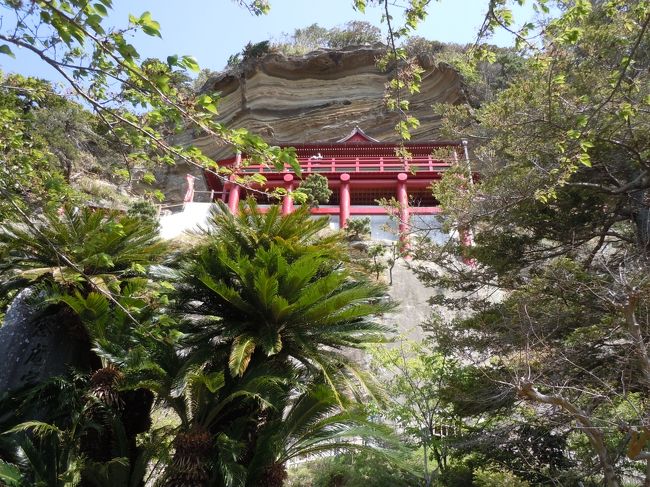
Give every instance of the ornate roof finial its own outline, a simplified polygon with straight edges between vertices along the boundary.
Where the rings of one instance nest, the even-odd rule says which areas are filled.
[[[355,127],[349,135],[337,141],[337,143],[360,142],[371,142],[378,143],[379,141],[369,136],[356,124]]]

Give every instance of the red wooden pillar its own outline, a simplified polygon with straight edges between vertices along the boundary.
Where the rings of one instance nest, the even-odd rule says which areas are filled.
[[[223,188],[222,192],[221,199],[224,203],[227,203],[228,199],[229,193],[231,186],[230,182],[224,180],[223,183]]]
[[[473,246],[473,236],[471,230],[469,230],[465,227],[463,227],[459,229],[460,237],[462,243],[464,247],[469,247]]]
[[[459,237],[461,241],[464,248],[469,248],[473,246],[473,235],[471,230],[466,227],[462,227],[458,229],[459,233]],[[467,258],[469,257],[464,257],[463,262],[473,268],[476,267],[476,263],[475,259]]]
[[[293,180],[294,178],[292,174],[285,174],[283,178],[284,182],[284,187],[288,193],[283,197],[282,206],[282,214],[286,215],[290,213],[294,210],[293,204],[293,200],[291,194],[293,187]]]
[[[402,236],[406,234],[409,228],[409,209],[408,205],[407,180],[408,177],[406,173],[399,173],[397,176],[397,200],[399,204],[399,232]]]
[[[350,216],[350,175],[346,173],[340,174],[340,179],[341,183],[340,186],[339,209],[340,226],[341,230],[347,226],[347,222]]]
[[[186,177],[187,186],[187,190],[184,196],[184,203],[193,202],[195,187],[194,189],[196,177],[192,176],[194,175],[187,174]]]
[[[238,210],[241,189],[240,185],[235,182],[236,174],[240,167],[241,163],[241,152],[237,152],[235,162],[233,169],[233,174],[231,174],[230,178],[228,198],[228,205],[229,209],[232,214],[236,214]]]
[[[234,182],[235,176],[231,176],[230,188],[228,196],[228,205],[229,209],[232,214],[237,214],[238,208],[240,197],[240,193],[241,189],[240,185]]]

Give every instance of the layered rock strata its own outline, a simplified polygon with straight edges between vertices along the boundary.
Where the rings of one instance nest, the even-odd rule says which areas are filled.
[[[375,62],[384,50],[381,46],[364,46],[339,50],[321,50],[299,57],[288,57],[277,52],[246,63],[235,73],[226,72],[208,80],[202,91],[220,93],[219,113],[218,120],[234,128],[243,127],[262,136],[271,144],[282,144],[336,141],[349,133],[355,126],[359,126],[369,135],[381,141],[396,141],[397,137],[394,128],[398,119],[395,113],[387,112],[383,103],[385,88],[393,73],[379,71]],[[410,96],[410,113],[420,120],[421,126],[413,131],[413,140],[439,140],[440,119],[433,114],[431,105],[435,103],[458,103],[462,101],[461,80],[456,71],[447,66],[435,66],[426,60],[420,60],[424,68],[420,93]],[[216,143],[212,138],[188,133],[181,137],[180,142],[197,146],[215,160],[232,155],[232,148]],[[169,199],[176,200],[181,198],[184,190],[184,176],[189,168],[178,165],[167,174],[166,191]]]

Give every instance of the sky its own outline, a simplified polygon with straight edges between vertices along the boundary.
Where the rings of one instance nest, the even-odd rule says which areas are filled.
[[[130,41],[139,51],[142,58],[153,57],[164,59],[170,54],[193,55],[201,67],[219,71],[224,67],[229,56],[240,51],[246,43],[280,38],[283,33],[292,33],[294,29],[308,26],[315,23],[328,28],[343,24],[352,20],[365,20],[386,30],[385,25],[380,23],[383,10],[378,7],[368,7],[365,14],[353,10],[351,0],[270,0],[271,8],[270,14],[256,17],[231,0],[113,0],[114,9],[107,21],[107,25],[127,26],[129,12],[137,16],[146,11],[150,11],[153,18],[161,24],[162,39],[140,34]],[[418,35],[433,40],[466,44],[474,41],[485,12],[488,0],[439,0],[431,2],[428,19],[418,29]],[[16,56],[16,60],[0,55],[0,69],[5,72],[14,72],[56,80],[56,75],[34,55],[12,47]],[[533,15],[529,7],[515,8],[515,18],[525,21]],[[509,45],[513,42],[504,32],[494,37],[493,42],[499,45]],[[392,14],[399,20],[402,0],[392,0]],[[0,8],[0,16],[7,16],[7,12]]]

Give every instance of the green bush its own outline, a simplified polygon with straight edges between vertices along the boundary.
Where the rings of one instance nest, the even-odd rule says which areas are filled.
[[[474,484],[477,487],[530,487],[530,484],[526,481],[521,479],[508,470],[500,470],[496,468],[482,468],[474,471]]]
[[[441,473],[436,484],[437,487],[475,487],[476,485],[473,481],[473,473],[471,468],[462,464],[449,467]]]
[[[317,207],[321,204],[326,204],[329,202],[332,192],[329,188],[327,178],[319,174],[311,174],[300,183],[299,190],[307,195],[306,203],[312,207]]]
[[[133,217],[139,218],[150,221],[156,221],[158,216],[158,211],[155,205],[148,201],[142,200],[134,203],[128,208],[127,212],[128,216]]]
[[[392,463],[382,456],[368,452],[357,452],[312,461],[289,469],[289,477],[286,484],[287,487],[409,487],[422,485],[422,479],[418,474],[418,463],[412,461],[410,457],[406,458],[397,465]]]
[[[370,223],[370,217],[365,217],[363,218],[348,219],[346,229],[345,227],[345,232],[347,240],[351,241],[355,241],[362,240],[369,237],[371,232]]]
[[[302,55],[315,50],[323,48],[341,49],[350,46],[371,45],[381,41],[381,29],[365,21],[351,21],[342,26],[329,29],[320,26],[316,23],[304,28],[294,30],[293,35],[285,34],[281,40],[274,44],[274,48],[288,55]]]

